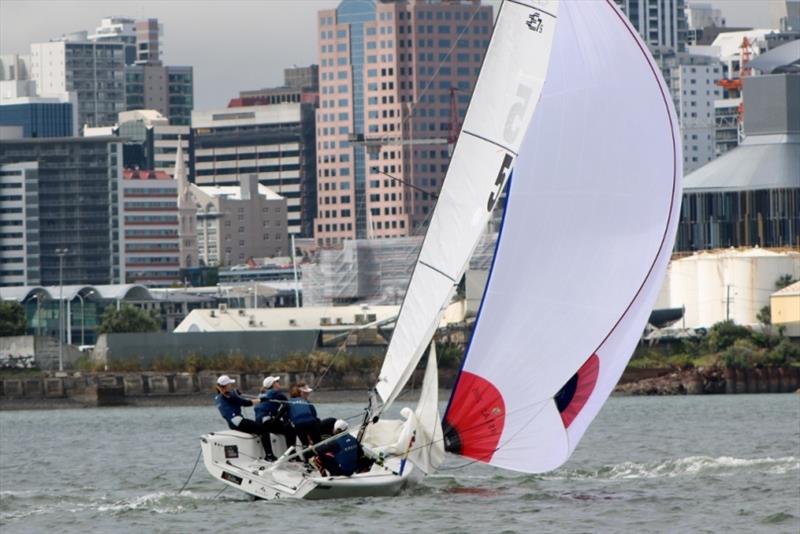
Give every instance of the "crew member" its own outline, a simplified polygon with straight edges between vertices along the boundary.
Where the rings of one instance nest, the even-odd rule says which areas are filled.
[[[303,445],[307,447],[320,441],[319,419],[318,419],[315,407],[309,402],[308,398],[313,389],[309,387],[303,382],[293,385],[290,393],[291,397],[288,402],[288,416],[290,421]]]
[[[281,390],[280,376],[268,376],[263,380],[261,392],[259,396],[260,403],[255,408],[256,421],[261,423],[267,427],[271,433],[284,435],[286,442],[286,446],[289,447],[295,444],[296,437],[287,415],[287,406],[288,400],[285,394]]]
[[[323,475],[328,474],[335,476],[350,476],[355,473],[367,471],[375,461],[367,455],[365,450],[354,436],[347,431],[348,423],[343,420],[337,420],[333,428],[335,433],[341,435],[331,441],[318,447],[318,455],[315,463]]]
[[[233,386],[236,382],[227,375],[221,375],[217,380],[215,403],[221,415],[227,422],[230,429],[248,433],[260,436],[265,453],[265,458],[269,461],[275,460],[271,447],[269,429],[260,423],[243,417],[242,412],[242,407],[260,404],[260,399],[251,400],[242,398]]]

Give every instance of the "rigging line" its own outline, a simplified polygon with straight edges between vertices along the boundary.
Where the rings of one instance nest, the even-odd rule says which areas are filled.
[[[202,448],[199,452],[193,467],[189,476],[186,480],[183,485],[178,492],[178,494],[182,493],[187,486],[193,475],[199,462],[200,458],[202,454]]]
[[[212,500],[217,498],[229,487],[226,485],[224,485],[222,489],[212,498]]]
[[[382,171],[379,171],[379,174],[385,175],[391,179],[399,182],[409,187],[426,195],[431,196],[434,200],[438,200],[438,194],[428,191],[405,180],[392,175]]]

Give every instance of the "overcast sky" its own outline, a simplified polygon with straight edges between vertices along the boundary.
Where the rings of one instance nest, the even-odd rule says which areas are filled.
[[[169,65],[192,65],[195,73],[195,108],[202,109],[224,106],[242,90],[279,85],[282,81],[284,66],[316,64],[316,14],[318,10],[336,7],[340,0],[0,0],[0,53],[29,53],[30,42],[43,42],[71,31],[94,30],[104,16],[119,15],[141,18],[158,18],[164,27],[162,59]],[[785,13],[785,0],[699,0],[721,8],[729,26],[775,27],[780,13]],[[497,1],[487,2],[496,5]]]

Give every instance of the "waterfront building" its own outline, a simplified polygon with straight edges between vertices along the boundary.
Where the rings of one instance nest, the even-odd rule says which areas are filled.
[[[170,286],[180,281],[180,246],[178,208],[178,182],[167,172],[136,169],[124,169],[122,183],[125,279],[125,283],[137,283],[149,286]]]
[[[287,204],[289,233],[299,236],[310,235],[314,209],[315,189],[314,111],[313,104],[292,102],[277,104],[227,108],[192,112],[193,162],[193,182],[199,186],[232,186],[237,189],[243,178],[256,175],[259,183],[284,198]]]
[[[85,31],[63,37],[60,41],[31,44],[31,79],[36,80],[37,90],[40,95],[47,95],[57,93],[76,92],[78,101],[78,126],[109,126],[116,123],[118,113],[125,110],[125,44],[120,42],[89,41]]]
[[[800,73],[750,76],[744,79],[744,142],[713,161],[684,177],[682,210],[676,241],[676,251],[689,251],[723,247],[800,247]]]
[[[204,186],[190,185],[190,190],[196,207],[198,256],[201,263],[207,266],[227,266],[243,263],[253,258],[285,256],[288,252],[287,200],[259,183],[257,175],[241,176],[239,186]]]
[[[627,16],[644,41],[652,49],[665,48],[681,52],[685,52],[688,35],[688,29],[685,0],[614,0]]]
[[[317,207],[313,233],[319,244],[332,245],[347,239],[409,236],[422,231],[434,205],[434,195],[439,191],[449,162],[448,143],[455,139],[492,32],[492,8],[475,1],[436,3],[418,1],[382,2],[343,0],[337,8],[318,12],[318,46],[320,61],[320,106],[317,111]]]
[[[73,138],[45,138],[7,139],[0,143],[0,163],[3,167],[2,174],[3,192],[0,201],[0,245],[14,247],[8,251],[0,249],[0,265],[8,266],[9,283],[16,283],[24,276],[26,285],[59,285],[60,249],[68,249],[63,256],[63,284],[100,284],[117,283],[123,279],[123,267],[120,252],[123,246],[119,220],[122,168],[122,148],[116,137]],[[24,269],[14,258],[19,256],[19,234],[23,234],[25,264]],[[6,279],[0,276],[0,283],[6,284]],[[20,195],[24,200],[24,207],[20,203]],[[5,239],[13,240],[6,245]]]

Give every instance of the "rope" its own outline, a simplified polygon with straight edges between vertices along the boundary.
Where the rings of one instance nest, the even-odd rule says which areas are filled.
[[[193,475],[199,462],[200,458],[202,454],[202,448],[199,452],[193,467],[189,476],[186,480],[181,488],[178,492],[178,494],[182,493],[187,486]]]

